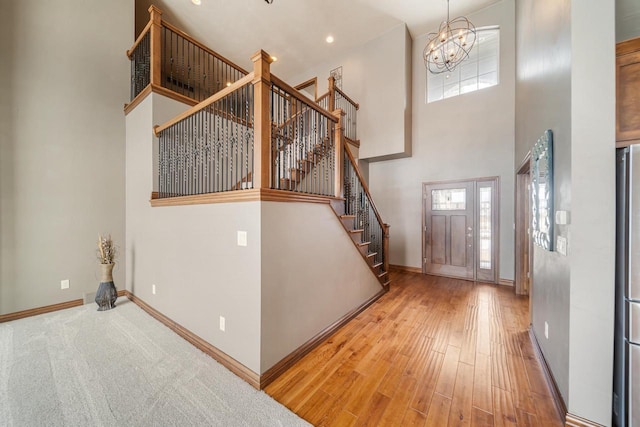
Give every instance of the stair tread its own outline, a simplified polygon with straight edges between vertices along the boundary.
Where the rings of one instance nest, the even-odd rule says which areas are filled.
[[[376,268],[383,265],[383,264],[384,263],[380,262],[375,264],[371,267]]]
[[[340,215],[340,218],[343,219],[355,219],[355,215]]]
[[[377,255],[377,252],[373,252],[368,254],[365,256],[369,258],[371,257],[375,257],[373,256]]]
[[[372,242],[368,241],[366,242],[357,243],[358,247],[359,245],[360,247],[369,245]]]
[[[364,229],[355,229],[353,230],[348,230],[349,233],[353,233],[354,234],[364,232]]]
[[[383,273],[378,274],[378,277],[381,278],[389,273],[385,271],[381,272]]]

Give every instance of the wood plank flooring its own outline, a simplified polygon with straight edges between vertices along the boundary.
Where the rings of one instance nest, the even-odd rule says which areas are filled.
[[[391,290],[305,357],[266,388],[266,392],[303,418],[317,426],[562,426],[528,334],[528,298],[514,296],[512,288],[402,272],[392,274]]]

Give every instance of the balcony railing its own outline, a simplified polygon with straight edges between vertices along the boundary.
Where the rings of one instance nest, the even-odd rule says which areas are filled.
[[[175,93],[199,102],[209,97],[247,75],[248,72],[196,40],[171,24],[161,19],[162,12],[154,6],[150,6],[150,20],[136,40],[133,46],[127,53],[131,61],[131,100],[135,99],[149,84],[168,89]]]

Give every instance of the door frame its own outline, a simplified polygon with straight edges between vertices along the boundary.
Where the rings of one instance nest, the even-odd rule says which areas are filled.
[[[426,225],[425,221],[426,217],[426,205],[427,197],[426,190],[427,186],[434,185],[465,183],[473,181],[474,185],[474,222],[477,222],[478,214],[478,202],[477,198],[478,186],[478,182],[491,181],[495,181],[495,194],[493,194],[493,201],[494,205],[492,206],[493,216],[492,226],[494,231],[493,236],[495,244],[492,249],[492,256],[495,267],[495,281],[490,281],[482,280],[482,282],[499,284],[500,279],[500,261],[499,257],[500,251],[500,176],[489,176],[484,177],[451,180],[431,181],[422,183],[422,201],[421,230],[422,252],[421,258],[422,262],[421,274],[432,274],[426,272],[427,240],[425,234]],[[458,277],[453,277],[457,279],[477,281],[477,254],[474,253],[473,262],[473,267],[474,275],[473,279],[466,279]],[[479,228],[474,223],[474,252],[478,246]],[[445,275],[438,275],[445,277],[452,277]]]
[[[515,283],[514,290],[517,295],[530,295],[533,287],[533,243],[530,235],[531,221],[531,202],[528,198],[530,195],[530,188],[528,191],[522,189],[524,175],[529,175],[528,181],[530,184],[531,160],[531,152],[529,151],[517,170],[515,178],[515,193],[514,197],[515,203],[514,215],[515,221],[514,256],[514,269]],[[526,290],[524,284],[527,272],[525,266],[521,261],[525,249],[524,245],[526,240],[522,237],[529,233],[528,246],[528,278],[529,286]],[[530,208],[525,209],[526,205]]]

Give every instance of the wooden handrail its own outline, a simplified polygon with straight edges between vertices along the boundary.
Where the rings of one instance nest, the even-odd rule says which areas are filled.
[[[237,65],[231,61],[209,48],[205,45],[183,31],[169,23],[163,20],[162,25],[167,28],[181,36],[200,48],[239,71],[240,71],[248,75],[248,71]]]
[[[384,229],[385,223],[383,222],[371,195],[365,180],[364,180],[352,154],[347,144],[345,144],[344,148],[356,174],[366,194],[372,208],[381,227]]]
[[[354,105],[357,111],[359,108],[359,104],[354,101],[340,89],[337,87],[335,87],[335,91],[341,94],[342,97],[344,98],[353,105]]]
[[[150,29],[153,22],[149,21],[135,41],[130,49],[126,51],[126,56],[130,59],[135,49],[139,44]]]
[[[326,92],[326,93],[322,95],[316,99],[316,103],[318,103],[324,99],[325,98],[329,97],[329,92]]]
[[[336,117],[331,113],[323,108],[316,104],[308,98],[303,95],[297,90],[276,76],[271,73],[271,82],[277,86],[282,89],[289,95],[297,99],[328,118],[333,122],[337,122]]]
[[[252,72],[228,86],[208,98],[170,120],[159,126],[154,126],[154,132],[157,137],[163,131],[191,115],[203,109],[228,95],[240,88],[251,83],[254,77],[254,73]]]

